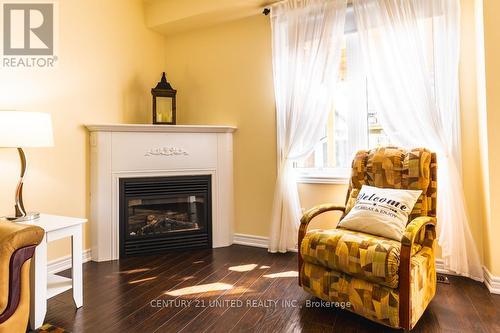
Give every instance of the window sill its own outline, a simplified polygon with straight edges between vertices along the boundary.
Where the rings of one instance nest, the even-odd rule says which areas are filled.
[[[345,185],[349,184],[349,177],[347,176],[336,175],[320,174],[314,174],[305,173],[297,175],[297,183],[310,184],[324,184],[341,185]]]

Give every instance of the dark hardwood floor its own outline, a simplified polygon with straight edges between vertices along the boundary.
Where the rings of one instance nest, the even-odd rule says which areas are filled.
[[[306,301],[314,299],[297,285],[296,254],[270,254],[264,249],[234,245],[230,247],[212,250],[198,250],[187,253],[176,252],[163,255],[129,258],[112,262],[84,264],[84,307],[75,311],[70,290],[49,300],[46,321],[75,333],[81,332],[118,333],[133,332],[314,332],[399,332],[374,323],[341,309],[306,307]],[[456,277],[450,277],[451,284],[438,284],[437,295],[413,332],[500,332],[500,296],[490,294],[483,284]]]

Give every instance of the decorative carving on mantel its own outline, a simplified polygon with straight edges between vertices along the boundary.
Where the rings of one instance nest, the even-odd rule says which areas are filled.
[[[161,148],[153,148],[146,152],[145,156],[188,156],[189,154],[187,151],[182,148],[168,147],[163,147]]]

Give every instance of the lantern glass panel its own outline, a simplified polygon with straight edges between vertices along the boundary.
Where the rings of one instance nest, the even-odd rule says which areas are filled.
[[[172,114],[173,110],[172,103],[172,98],[170,97],[162,97],[158,96],[157,98],[156,96],[156,118],[157,122],[164,123],[168,123],[172,122]]]

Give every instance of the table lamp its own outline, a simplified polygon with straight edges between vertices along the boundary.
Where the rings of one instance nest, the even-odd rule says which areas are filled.
[[[18,221],[25,221],[37,219],[40,213],[30,213],[26,212],[23,202],[22,192],[23,188],[23,182],[26,171],[26,157],[23,148],[34,147],[49,147],[53,146],[53,140],[52,123],[50,114],[37,112],[5,111],[0,111],[0,148],[17,148],[21,163],[20,179],[15,194],[15,216],[11,217],[4,217],[9,220]]]

